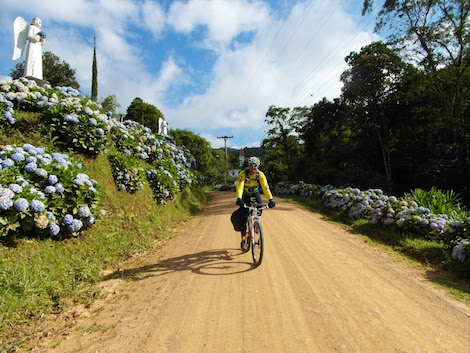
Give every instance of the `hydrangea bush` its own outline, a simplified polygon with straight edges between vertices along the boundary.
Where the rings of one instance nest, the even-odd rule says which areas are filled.
[[[94,224],[96,218],[99,213],[100,198],[96,181],[92,180],[82,169],[81,164],[68,155],[60,153],[49,153],[45,149],[26,144],[22,146],[15,146],[7,145],[0,150],[0,236],[5,236],[15,231],[30,232],[43,236],[61,237],[71,235],[76,235],[82,230]]]
[[[130,193],[134,193],[138,190],[144,188],[143,181],[143,175],[144,173],[141,167],[136,166],[135,159],[128,156],[120,153],[116,153],[108,156],[109,161],[112,169],[113,177],[117,186],[119,190],[124,190]]]
[[[39,111],[42,115],[42,119],[50,130],[56,144],[61,145],[88,156],[94,157],[100,153],[106,153],[110,143],[114,144],[118,152],[144,161],[150,165],[145,169],[150,171],[163,167],[165,171],[171,174],[171,181],[166,172],[160,176],[164,179],[157,183],[154,179],[151,185],[155,193],[155,199],[160,200],[167,194],[169,199],[174,197],[178,191],[185,187],[196,184],[200,177],[193,169],[196,165],[196,161],[188,150],[177,146],[171,137],[152,133],[150,129],[136,122],[128,120],[121,122],[100,112],[100,106],[86,97],[81,97],[78,90],[68,87],[63,87],[37,86],[36,82],[22,78],[11,82],[0,80],[0,125],[9,126],[15,124],[15,110]],[[127,169],[126,165],[120,165],[125,160],[121,159],[112,164],[113,174],[118,187],[132,193],[142,184],[139,174],[129,173],[133,169]],[[176,190],[173,181],[177,184]]]
[[[174,199],[180,190],[177,180],[175,180],[172,174],[161,166],[157,169],[151,169],[146,172],[148,181],[153,191],[155,201],[159,203],[166,203],[168,199]]]
[[[398,230],[411,232],[431,241],[442,242],[454,260],[470,263],[470,218],[466,212],[455,212],[450,216],[446,214],[433,214],[430,209],[419,205],[407,195],[401,198],[385,195],[381,189],[374,189],[362,190],[355,188],[335,188],[330,185],[320,186],[301,182],[295,185],[288,185],[280,183],[272,188],[273,192],[277,194],[294,194],[303,196],[318,197],[322,199],[325,206],[340,209],[353,219],[366,219],[373,224],[381,224],[388,227],[394,227]]]
[[[55,105],[43,112],[43,117],[48,125],[53,136],[67,147],[71,148],[77,152],[89,156],[94,157],[105,150],[108,138],[107,134],[110,128],[108,122],[108,118],[105,114],[101,114],[97,108],[96,103],[89,100],[84,99],[78,104],[72,104],[71,102]]]

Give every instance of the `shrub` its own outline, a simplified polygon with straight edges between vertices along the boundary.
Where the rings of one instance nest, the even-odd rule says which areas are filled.
[[[43,236],[61,237],[71,234],[76,235],[82,230],[94,224],[100,202],[99,192],[95,181],[91,180],[84,172],[80,163],[65,154],[57,153],[48,153],[45,149],[26,144],[21,147],[7,145],[0,152],[1,163],[0,178],[0,236],[5,236],[19,231],[25,234],[32,233]]]
[[[142,174],[144,170],[136,165],[136,159],[118,152],[108,157],[112,170],[113,177],[117,186],[119,190],[124,190],[130,193],[134,193],[139,189],[143,189],[143,179]]]

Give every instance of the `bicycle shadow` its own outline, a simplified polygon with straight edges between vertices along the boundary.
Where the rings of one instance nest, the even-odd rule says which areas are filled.
[[[237,261],[237,257],[241,255],[247,255],[251,261],[251,255],[242,252],[240,249],[214,249],[162,260],[157,263],[123,270],[120,269],[109,274],[101,277],[102,281],[117,279],[125,279],[135,281],[143,280],[150,277],[163,276],[173,272],[188,271],[203,275],[232,275],[245,272],[250,271],[256,268],[252,262],[244,261]]]

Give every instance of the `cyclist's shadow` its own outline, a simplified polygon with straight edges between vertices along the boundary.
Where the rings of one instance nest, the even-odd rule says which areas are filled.
[[[101,280],[107,280],[121,278],[129,279],[135,281],[139,281],[149,277],[162,276],[173,272],[184,271],[190,271],[198,274],[209,275],[231,275],[252,270],[256,268],[252,262],[238,261],[237,257],[241,255],[249,255],[244,253],[239,249],[214,249],[161,260],[157,263],[134,268],[115,271],[101,278]]]

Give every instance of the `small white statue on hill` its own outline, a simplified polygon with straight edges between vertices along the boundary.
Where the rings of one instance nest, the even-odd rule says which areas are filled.
[[[45,42],[45,35],[41,30],[42,21],[36,17],[32,19],[31,25],[27,25],[26,21],[21,17],[17,17],[15,20],[13,25],[14,29],[14,50],[12,60],[16,60],[22,57],[25,46],[26,46],[27,47],[26,52],[24,72],[23,76],[36,78],[42,80],[43,78],[42,51],[42,47]]]

